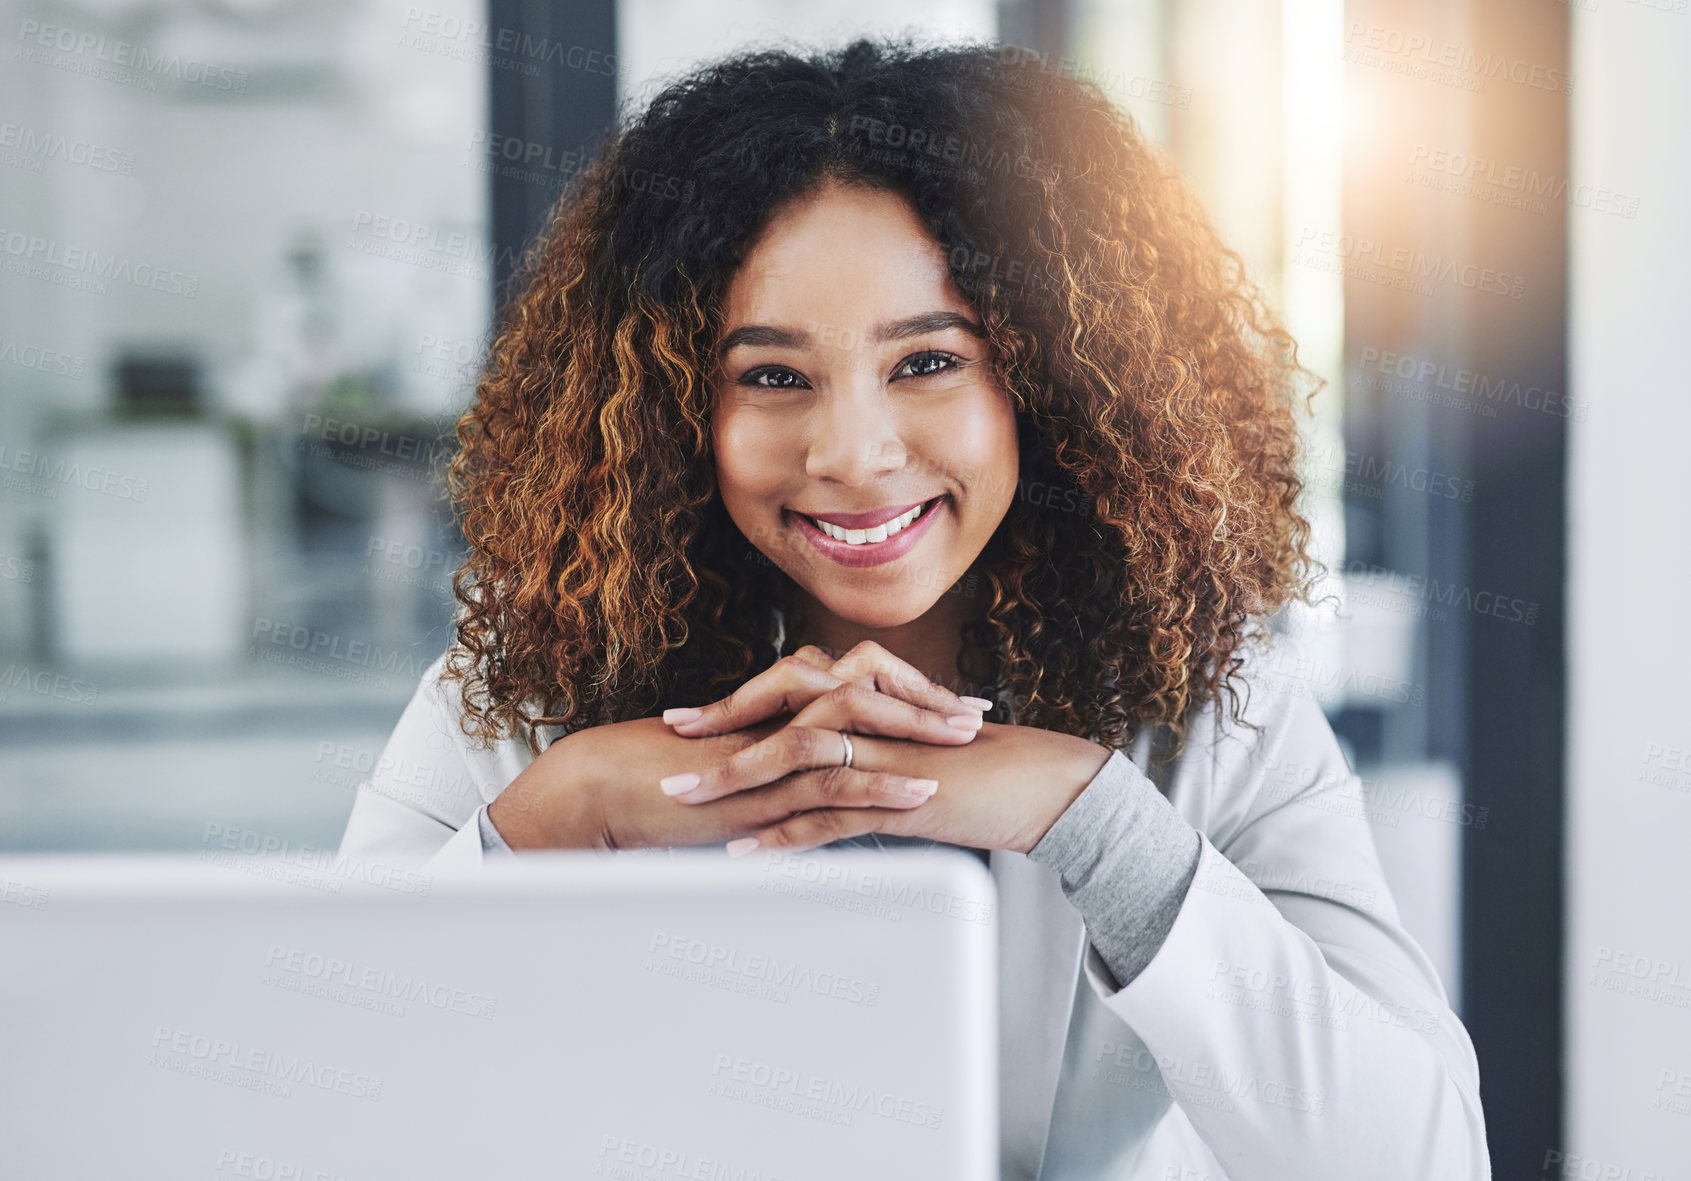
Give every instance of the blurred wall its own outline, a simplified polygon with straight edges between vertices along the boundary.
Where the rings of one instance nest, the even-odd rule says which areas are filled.
[[[1684,682],[1691,652],[1684,614],[1691,591],[1691,549],[1685,524],[1691,410],[1684,358],[1691,258],[1691,160],[1687,153],[1686,114],[1691,111],[1691,16],[1683,0],[1604,1],[1574,11],[1573,167],[1576,200],[1636,199],[1636,217],[1571,218],[1571,383],[1577,399],[1589,399],[1590,415],[1571,423],[1568,761],[1567,1146],[1546,1146],[1565,1158],[1546,1162],[1544,1176],[1679,1178],[1691,1175],[1691,928],[1685,872],[1691,805],[1691,695]]]
[[[665,84],[701,62],[753,47],[809,48],[819,45],[841,45],[858,35],[882,36],[906,32],[920,39],[992,39],[998,30],[994,0],[931,0],[918,6],[895,0],[737,0],[730,4],[687,3],[682,0],[624,0],[617,4],[618,98],[639,107]]]

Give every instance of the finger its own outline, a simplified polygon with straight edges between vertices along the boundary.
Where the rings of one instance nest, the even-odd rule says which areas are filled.
[[[945,717],[901,699],[879,692],[860,683],[841,684],[817,698],[797,714],[792,724],[827,729],[907,739],[945,745],[961,745],[971,740],[984,724],[980,713],[968,710]]]
[[[707,813],[714,813],[720,840],[773,827],[801,813],[824,807],[879,811],[885,815],[880,832],[902,832],[898,817],[910,813],[933,795],[924,788],[920,801],[900,791],[900,786],[913,781],[894,774],[835,768],[792,774],[769,786],[732,795],[706,808]],[[822,777],[844,771],[832,784],[821,781]]]
[[[692,738],[738,730],[784,712],[796,714],[817,696],[841,682],[817,662],[817,656],[827,659],[820,649],[808,647],[785,657],[741,686],[727,697],[703,707],[671,709],[664,711],[664,719],[678,733]]]
[[[942,717],[968,712],[982,713],[993,705],[984,698],[964,698],[933,682],[914,667],[873,641],[863,641],[834,663],[829,671],[842,681],[853,682],[869,677],[880,692],[899,698]]]
[[[688,804],[704,803],[750,788],[763,786],[794,772],[842,765],[845,748],[839,731],[787,724],[775,733],[697,771],[668,777],[660,781],[660,787],[675,799]]]
[[[875,809],[823,809],[803,813],[746,837],[729,842],[726,847],[730,856],[741,857],[757,849],[796,852],[817,848],[835,841],[874,832],[884,832],[897,823],[898,812],[885,812]]]
[[[937,794],[938,780],[913,778],[896,773],[836,766],[791,774],[755,793],[763,805],[763,824],[771,824],[797,813],[822,808],[880,808],[900,810],[918,807]]]
[[[835,658],[826,651],[815,644],[807,644],[795,651],[791,656],[805,661],[824,671],[828,670],[835,662]]]

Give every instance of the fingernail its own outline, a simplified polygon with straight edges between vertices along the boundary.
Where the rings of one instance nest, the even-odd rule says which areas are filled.
[[[686,707],[665,709],[661,719],[667,724],[683,724],[697,720],[702,714],[702,709]]]
[[[701,775],[697,773],[684,773],[660,779],[660,787],[666,795],[673,796],[686,792],[697,786],[701,781]]]
[[[748,854],[758,846],[758,839],[754,837],[745,837],[728,842],[725,847],[728,856],[735,858]]]
[[[963,703],[974,708],[984,712],[993,708],[995,703],[989,700],[981,698],[969,696],[965,696],[960,698]]]
[[[899,794],[906,798],[914,800],[926,800],[935,794],[939,785],[936,779],[916,779],[907,781],[899,787]]]
[[[976,715],[954,715],[946,718],[947,723],[959,729],[973,732],[982,728],[984,724],[983,719]]]

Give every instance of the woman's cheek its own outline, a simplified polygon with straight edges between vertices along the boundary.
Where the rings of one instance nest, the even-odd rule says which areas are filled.
[[[780,477],[779,438],[769,423],[758,421],[758,416],[739,414],[729,410],[719,418],[714,439],[719,486],[726,498],[730,496],[744,497],[757,495],[762,484],[778,482]]]

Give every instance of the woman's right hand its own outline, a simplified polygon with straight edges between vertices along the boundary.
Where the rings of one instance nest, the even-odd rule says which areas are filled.
[[[541,753],[489,806],[489,819],[512,849],[620,849],[717,844],[755,833],[803,812],[821,808],[859,807],[910,808],[927,801],[933,790],[904,791],[914,780],[899,775],[840,766],[842,745],[836,732],[813,729],[817,772],[784,776],[782,780],[702,804],[684,804],[663,793],[658,780],[711,765],[770,736],[791,722],[785,717],[769,719],[726,734],[697,738],[682,737],[658,717],[591,727],[566,734]]]
[[[698,737],[740,730],[784,712],[793,716],[796,724],[948,745],[963,745],[981,728],[984,712],[994,704],[984,698],[962,697],[939,685],[877,643],[865,640],[837,660],[817,645],[806,645],[751,679],[727,697],[704,706],[666,709],[663,719],[683,736]]]

